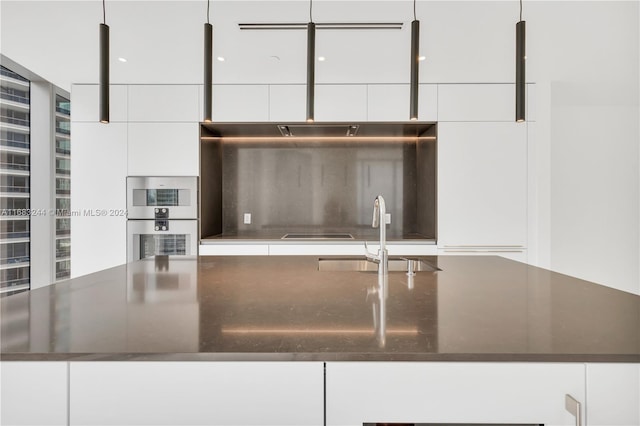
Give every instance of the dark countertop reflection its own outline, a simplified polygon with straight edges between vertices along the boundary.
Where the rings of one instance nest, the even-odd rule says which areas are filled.
[[[442,270],[433,272],[421,271],[410,277],[403,272],[390,272],[383,286],[376,272],[318,271],[318,257],[281,256],[208,257],[202,256],[147,259],[35,290],[1,298],[1,360],[321,360],[488,361],[612,362],[640,362],[640,296],[634,295],[499,257],[487,256],[457,256],[425,257],[421,258]]]

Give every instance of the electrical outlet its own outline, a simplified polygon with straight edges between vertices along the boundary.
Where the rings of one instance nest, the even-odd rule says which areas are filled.
[[[244,213],[244,224],[251,224],[251,213]]]
[[[391,224],[391,213],[385,213],[385,223],[387,224]]]

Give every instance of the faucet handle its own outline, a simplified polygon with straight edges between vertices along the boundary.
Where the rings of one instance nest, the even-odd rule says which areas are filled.
[[[379,255],[369,251],[367,241],[364,241],[365,250],[365,254],[367,258],[367,259],[375,261],[380,261],[380,257]]]

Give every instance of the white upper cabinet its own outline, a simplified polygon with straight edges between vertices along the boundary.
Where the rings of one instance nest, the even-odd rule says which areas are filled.
[[[71,101],[72,109],[71,120],[77,122],[90,122],[99,123],[99,85],[90,85],[74,84],[71,90]],[[126,122],[128,113],[127,100],[128,86],[122,85],[110,85],[110,122]]]
[[[519,123],[439,123],[438,134],[438,246],[443,248],[471,246],[500,248],[506,246],[527,247],[527,126]]]
[[[367,85],[362,84],[358,85],[316,85],[315,90],[315,121],[363,121],[367,120]],[[306,118],[306,97],[305,103],[302,107]]]
[[[128,114],[129,122],[196,122],[200,121],[199,112],[199,94],[197,85],[130,85],[128,97]]]
[[[276,121],[302,122],[306,120],[306,85],[271,85],[269,88],[269,121]]]
[[[527,87],[526,94],[527,97],[526,102],[527,106],[526,111],[526,117],[527,121],[536,121],[537,100],[537,96],[536,85],[533,83],[528,83],[526,87]]]
[[[199,172],[199,146],[198,142],[199,134],[198,123],[137,123],[133,122],[128,124],[128,142],[127,146],[128,156],[128,176],[197,176]]]
[[[373,84],[368,86],[367,100],[368,102],[368,121],[409,121],[410,96],[410,84]],[[438,86],[434,84],[420,84],[419,89],[418,119],[422,121],[437,121],[438,113],[437,108],[438,90]]]
[[[214,85],[213,90],[213,114],[212,118],[214,122],[224,122],[235,121],[256,122],[269,120],[269,85]]]
[[[73,243],[71,247],[72,278],[126,263],[126,217],[117,213],[126,211],[127,141],[127,123],[114,123],[104,124],[97,122],[90,123],[74,122],[71,127],[73,142],[71,161],[71,178],[72,210],[83,213],[71,218],[71,236]]]
[[[515,84],[439,84],[438,89],[438,121],[515,121]]]

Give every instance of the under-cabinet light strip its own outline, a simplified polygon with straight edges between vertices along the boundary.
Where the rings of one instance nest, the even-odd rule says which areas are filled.
[[[311,328],[307,329],[268,328],[222,328],[222,333],[231,334],[341,334],[359,334],[370,335],[375,333],[375,329],[315,329]],[[386,334],[408,334],[413,335],[418,334],[418,328],[387,328]]]
[[[346,136],[338,137],[298,137],[294,136],[288,137],[277,136],[267,137],[239,137],[217,136],[202,136],[201,140],[218,140],[240,142],[269,141],[274,142],[302,142],[306,141],[311,143],[319,141],[328,142],[334,141],[338,142],[351,141],[360,141],[365,142],[369,141],[374,142],[413,141],[420,140],[436,140],[436,136],[417,136],[395,137],[386,137],[382,136],[378,137],[370,137],[364,136],[350,137]]]

